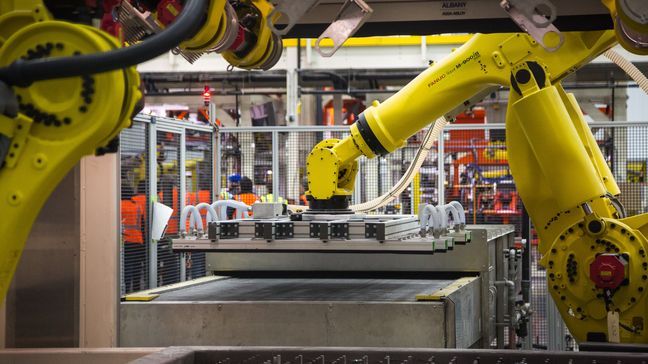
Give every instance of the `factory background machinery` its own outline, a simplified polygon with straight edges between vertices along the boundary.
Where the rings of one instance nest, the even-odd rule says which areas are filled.
[[[108,322],[121,322],[111,344],[123,346],[196,345],[573,348],[574,340],[643,343],[642,283],[643,242],[639,218],[624,221],[599,219],[599,215],[618,220],[625,215],[615,195],[636,215],[644,212],[645,157],[641,147],[642,123],[597,123],[590,136],[585,121],[606,118],[623,121],[620,101],[628,90],[624,77],[612,81],[609,67],[602,78],[611,94],[591,101],[585,120],[557,82],[566,77],[565,89],[579,85],[579,75],[565,77],[617,42],[633,53],[645,53],[644,25],[639,1],[592,1],[555,7],[549,2],[502,1],[499,7],[476,2],[367,3],[361,1],[334,2],[209,1],[200,21],[189,27],[183,16],[195,13],[200,2],[6,3],[1,11],[5,67],[1,79],[9,85],[3,130],[1,184],[10,206],[0,228],[8,238],[3,278],[11,277],[33,219],[59,179],[65,179],[55,196],[62,194],[81,202],[70,204],[71,218],[65,221],[74,242],[78,235],[82,246],[73,245],[55,262],[70,266],[60,287],[75,292],[59,303],[74,302],[69,321],[59,314],[66,334],[39,330],[57,313],[40,313],[35,291],[20,284],[10,292],[7,311],[10,346],[87,345],[92,308],[77,300],[94,292],[87,274],[94,240],[121,240],[116,282],[125,302],[115,307]],[[381,74],[362,74],[362,70],[346,70],[346,75],[325,59],[338,51],[353,61],[341,46],[351,36],[485,31],[499,33],[473,36],[449,36],[447,48],[466,43],[448,59],[438,56],[411,86],[401,87],[421,70],[384,71],[388,86],[378,86]],[[135,51],[175,33],[176,40],[165,39],[171,53],[138,67],[95,74],[120,67],[95,58],[97,67],[78,79],[55,79],[85,73],[53,61],[50,74],[37,67],[54,54],[96,66],[87,52],[114,49],[121,45],[90,27],[79,32],[54,18],[87,24],[89,19],[101,19],[101,27],[129,44],[121,54],[132,54],[129,66],[165,52],[137,56]],[[101,209],[88,205],[100,162],[84,162],[65,178],[79,157],[95,149],[98,155],[118,151],[115,137],[136,111],[145,110],[120,134],[119,222],[95,229]],[[527,104],[534,136],[553,130],[557,136],[579,135],[552,146],[527,136],[538,163],[548,161],[541,176],[522,159],[523,138],[507,136],[493,120],[503,121],[507,103],[530,93],[544,101]],[[572,202],[584,203],[586,235],[599,236],[595,223],[615,236],[598,237],[597,245],[581,248],[576,241],[588,240],[565,225],[559,237],[555,227],[531,225],[522,204],[524,199],[535,222],[544,221],[544,215],[558,212],[550,225],[562,224],[560,214],[572,212]],[[351,214],[358,204],[385,195],[423,150],[430,155],[418,171],[376,214]],[[31,234],[46,251],[58,199],[54,196]],[[433,129],[418,131],[441,113],[457,123],[428,146]],[[194,109],[156,104],[163,97],[200,97],[202,106]],[[28,267],[42,259],[30,251],[18,282],[43,283],[53,289]],[[65,102],[46,88],[80,86],[81,100]],[[558,303],[532,304],[531,281],[551,293]],[[529,320],[544,324],[558,343],[540,342]],[[427,61],[427,37],[410,37],[409,46],[421,46],[417,68]],[[539,117],[543,111],[565,102],[576,131],[557,108],[551,117]],[[444,83],[446,90],[437,99],[416,88]],[[170,77],[159,70],[200,70],[192,86],[192,74]],[[564,188],[565,179],[575,182],[589,171],[588,162],[596,171],[569,191]],[[511,86],[516,93],[494,88],[479,94],[477,84]],[[395,20],[389,6],[409,6],[408,15]],[[45,29],[61,33],[60,42],[39,40]],[[124,99],[116,118],[101,110]],[[159,233],[164,204],[171,209],[164,233]],[[105,82],[114,82],[113,100],[100,93]],[[529,203],[550,184],[552,192],[538,203]],[[548,211],[547,198],[570,210]],[[358,155],[394,154],[351,163]],[[71,264],[67,251],[89,260]],[[450,82],[460,72],[469,87]],[[148,115],[154,111],[192,123]],[[559,311],[573,332],[560,327]],[[217,53],[224,61],[204,67]],[[233,67],[257,71],[238,76]],[[546,273],[535,265],[544,254]],[[260,73],[277,65],[286,72]],[[209,71],[228,64],[228,74]],[[545,177],[545,187],[526,184]],[[154,98],[136,106],[142,93]],[[118,190],[112,187],[104,197],[109,200]],[[482,222],[503,224],[496,227],[475,225]],[[312,73],[301,61],[314,62]],[[366,90],[352,86],[368,81]],[[311,122],[322,127],[300,127]]]

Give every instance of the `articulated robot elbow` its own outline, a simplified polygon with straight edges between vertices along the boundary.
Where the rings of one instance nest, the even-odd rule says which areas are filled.
[[[267,17],[276,18],[270,15],[274,8],[271,3],[265,0],[246,0],[231,2],[224,0],[209,0],[207,10],[203,18],[195,20],[199,27],[193,36],[181,42],[174,50],[185,58],[188,62],[193,63],[203,55],[212,52],[221,54],[231,66],[246,69],[258,69],[267,70],[273,67],[280,59],[283,48],[281,37],[271,31]],[[176,1],[159,1],[157,6],[142,13],[128,1],[123,1],[117,9],[125,40],[130,43],[138,42],[146,33],[158,33],[172,24],[183,10],[183,5]]]
[[[510,33],[477,36],[443,60],[424,71],[401,90],[381,104],[376,101],[362,114],[350,129],[351,135],[342,140],[327,140],[317,144],[307,159],[309,190],[306,194],[309,202],[311,212],[322,210],[347,212],[357,169],[355,159],[363,155],[369,158],[390,153],[404,146],[408,138],[441,116],[451,111],[457,105],[463,105],[475,95],[497,83],[505,83],[508,77],[507,73],[494,67],[491,73],[485,72],[485,62],[493,63],[484,56],[489,54],[503,41],[510,37]]]
[[[646,6],[644,2],[638,1],[603,0],[603,4],[608,8],[614,22],[614,26],[618,41],[627,51],[637,54],[644,55],[648,55],[648,22]]]

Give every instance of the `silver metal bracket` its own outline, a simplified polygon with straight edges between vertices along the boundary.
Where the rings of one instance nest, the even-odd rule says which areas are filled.
[[[140,12],[127,1],[123,1],[116,10],[116,14],[115,17],[122,27],[124,41],[131,43],[141,40],[144,36],[154,34],[160,31],[160,27],[155,22],[150,12],[147,11],[143,13]]]
[[[315,47],[321,56],[326,57],[331,57],[343,44],[349,37],[353,36],[360,27],[366,22],[373,12],[373,9],[366,4],[363,0],[346,0],[334,20],[324,32],[320,36],[315,43]],[[330,50],[324,51],[320,46],[321,41],[327,38],[333,40],[333,46]]]
[[[127,1],[122,1],[117,11],[116,17],[122,28],[124,36],[124,40],[129,43],[133,43],[139,41],[147,35],[151,35],[159,33],[163,30],[155,21],[151,13],[147,12],[141,13]],[[203,52],[194,52],[180,49],[178,46],[171,51],[176,55],[182,55],[188,62],[192,64],[203,55]]]
[[[272,32],[280,36],[286,35],[299,20],[304,15],[317,5],[321,0],[302,0],[298,1],[290,0],[276,0],[271,2],[274,4],[274,9],[270,12],[266,18],[266,21]],[[275,24],[279,20],[286,20],[287,24]]]
[[[552,52],[558,50],[564,42],[564,35],[552,24],[558,15],[555,6],[548,0],[504,0],[499,4],[509,15],[514,22],[544,48],[548,51]],[[547,44],[548,38],[552,33],[559,38],[556,44]]]
[[[256,203],[252,204],[252,210],[253,216],[257,219],[269,219],[276,218],[282,215],[283,211],[283,203],[275,203],[269,202],[267,203]]]

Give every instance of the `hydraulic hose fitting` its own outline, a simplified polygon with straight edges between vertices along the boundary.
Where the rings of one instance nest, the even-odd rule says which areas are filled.
[[[265,0],[243,0],[234,2],[232,6],[236,16],[238,23],[235,40],[227,50],[222,53],[224,58],[233,66],[245,69],[258,69],[267,70],[273,67],[279,60],[283,51],[283,46],[281,37],[272,32],[266,21],[267,16],[272,12],[273,8],[272,4]]]
[[[267,70],[273,67],[280,59],[283,49],[281,37],[271,32],[266,19],[274,7],[266,0],[240,0],[236,1],[220,0],[207,0],[207,10],[194,20],[196,29],[192,36],[183,40],[172,52],[183,56],[188,62],[193,63],[206,53],[212,52],[219,53],[234,67],[245,69],[256,69]],[[155,34],[172,25],[188,5],[182,5],[180,0],[161,0],[156,7],[142,13],[128,1],[124,0],[119,7],[118,19],[123,28],[124,40],[131,44],[140,41],[148,34]],[[279,13],[273,17],[280,17]]]

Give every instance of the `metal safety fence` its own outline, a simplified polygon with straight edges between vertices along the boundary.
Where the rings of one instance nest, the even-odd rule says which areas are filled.
[[[180,211],[188,204],[196,204],[200,202],[213,202],[214,196],[213,179],[214,134],[211,127],[165,118],[143,115],[138,115],[134,120],[132,127],[124,130],[120,135],[121,189],[121,268],[121,293],[125,294],[204,276],[206,272],[205,253],[186,253],[180,254],[172,252],[170,239],[178,235]],[[153,213],[152,202],[163,203],[174,210],[161,240],[152,240],[151,231]]]
[[[420,203],[440,203],[456,200],[463,204],[469,224],[513,224],[519,236],[522,229],[523,206],[509,169],[504,124],[454,124],[447,127],[442,137],[431,151],[409,188],[378,213],[393,213],[416,214]],[[297,126],[293,127],[244,127],[220,129],[216,147],[217,165],[215,182],[222,196],[234,198],[241,193],[242,179],[250,200],[284,200],[293,204],[306,204],[306,157],[316,143],[329,138],[342,138],[348,135],[348,126]],[[593,134],[621,189],[621,201],[630,215],[648,211],[648,122],[598,122],[590,124]],[[532,318],[531,343],[535,348],[570,349],[575,345],[547,294],[545,271],[538,263],[541,257],[537,249],[537,238],[533,235],[531,243],[532,265],[531,277],[532,285],[531,302],[535,312]],[[366,202],[385,193],[400,179],[412,160],[425,135],[424,130],[409,138],[406,146],[384,157],[371,159],[361,158],[352,203]]]

